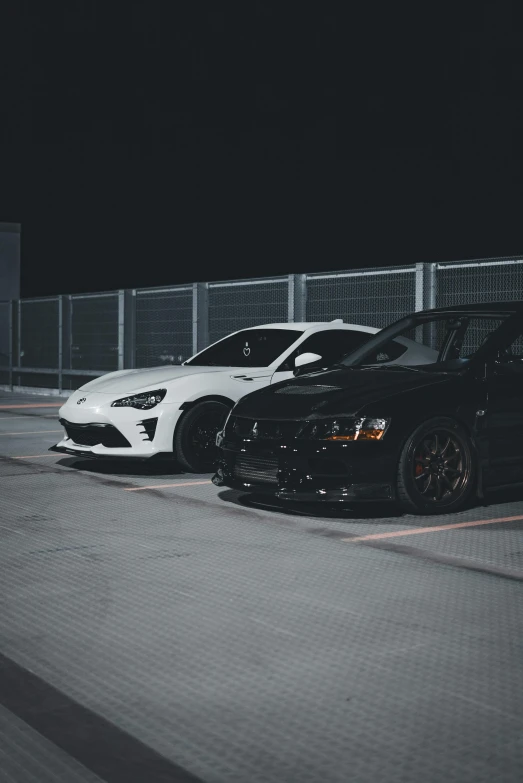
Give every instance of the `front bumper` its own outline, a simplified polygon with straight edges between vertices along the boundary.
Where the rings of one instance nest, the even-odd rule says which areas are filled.
[[[391,500],[395,498],[396,451],[385,443],[368,442],[332,443],[294,440],[288,443],[278,445],[265,442],[221,442],[221,456],[217,470],[212,480],[215,485],[258,494],[266,494],[285,500],[308,502],[331,502],[338,503],[360,501]],[[250,465],[251,476],[246,475],[245,464]]]
[[[59,418],[64,428],[64,438],[48,450],[83,457],[105,459],[127,459],[141,460],[173,456],[173,436],[176,425],[182,413],[177,403],[161,403],[147,411],[130,408],[111,408],[113,396],[98,394],[89,395],[89,405],[79,407],[75,403],[78,394],[59,409]],[[143,423],[156,418],[155,427]],[[96,431],[100,432],[99,443],[93,435]]]
[[[112,460],[116,459],[121,460],[138,461],[153,460],[155,461],[172,460],[173,456],[172,452],[156,452],[150,456],[137,455],[133,453],[129,454],[114,454],[114,449],[107,450],[107,453],[97,453],[92,449],[76,446],[68,447],[57,444],[48,449],[48,451],[67,455],[89,459],[106,460]]]

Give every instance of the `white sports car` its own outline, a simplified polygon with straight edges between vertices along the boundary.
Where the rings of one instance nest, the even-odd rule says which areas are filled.
[[[210,471],[216,456],[215,447],[216,434],[234,403],[241,397],[255,389],[290,378],[302,367],[309,369],[330,366],[355,349],[379,330],[374,328],[335,321],[328,323],[291,323],[271,324],[238,331],[213,344],[179,366],[168,366],[112,372],[89,382],[73,393],[59,411],[59,419],[65,430],[65,437],[50,450],[84,457],[144,459],[174,457],[183,469],[198,472]],[[424,347],[412,341],[399,339],[390,345],[390,350],[376,357],[376,362],[399,362],[405,364]]]

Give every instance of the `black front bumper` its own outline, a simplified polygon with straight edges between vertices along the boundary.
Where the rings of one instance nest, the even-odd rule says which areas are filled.
[[[287,443],[221,441],[221,456],[216,473],[212,480],[215,485],[258,494],[267,494],[280,499],[308,502],[342,502],[392,500],[395,496],[395,478],[397,462],[397,454],[383,443],[370,442],[332,443],[294,440]],[[250,465],[250,471],[244,467]]]

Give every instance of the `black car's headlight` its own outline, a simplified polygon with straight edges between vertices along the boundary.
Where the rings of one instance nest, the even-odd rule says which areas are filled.
[[[339,418],[307,423],[300,433],[298,437],[316,440],[345,441],[361,441],[366,440],[377,441],[383,438],[390,424],[390,419],[380,418]]]
[[[130,407],[144,410],[148,410],[154,407],[164,399],[167,389],[160,389],[146,392],[122,398],[113,402],[110,407]]]

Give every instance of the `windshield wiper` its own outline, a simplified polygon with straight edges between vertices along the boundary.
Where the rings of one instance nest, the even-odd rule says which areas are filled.
[[[417,372],[423,372],[423,370],[413,366],[408,365],[392,364],[374,364],[372,365],[361,365],[353,366],[352,369],[365,370],[373,370],[380,371],[385,369],[406,370]]]
[[[393,364],[388,364],[356,365],[348,365],[350,366],[338,363],[331,366],[333,367],[341,369],[351,370],[371,370],[380,371],[385,369],[406,370],[419,373],[425,371],[418,367],[409,365]]]
[[[398,364],[389,364],[377,365],[375,369],[392,369],[409,370],[415,372],[422,372],[424,371],[415,366]]]

